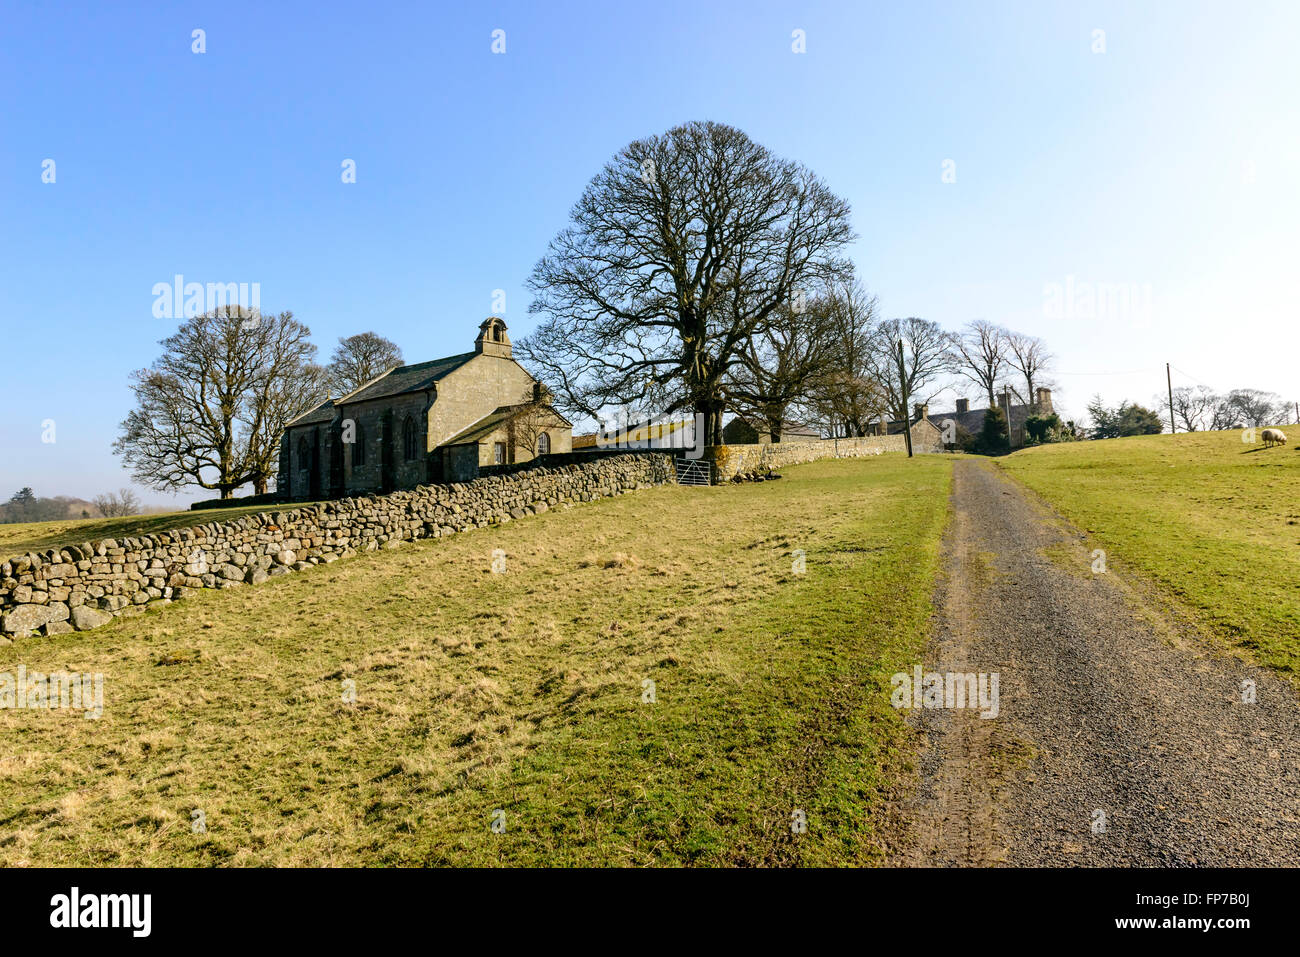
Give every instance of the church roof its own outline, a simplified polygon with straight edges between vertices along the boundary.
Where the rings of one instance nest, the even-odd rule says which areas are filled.
[[[340,405],[388,397],[406,393],[423,391],[439,380],[462,366],[476,356],[475,351],[415,364],[395,367],[349,394],[337,400],[336,404]]]
[[[331,422],[335,415],[334,400],[326,398],[326,400],[287,424],[285,428],[325,424]]]
[[[500,407],[442,444],[444,446],[476,443],[485,438],[506,422],[521,409],[526,408],[528,402]],[[540,407],[547,413],[566,425],[572,424],[550,406]]]
[[[468,444],[477,442],[489,435],[510,418],[518,406],[506,406],[499,408],[470,426],[441,445],[449,445]]]

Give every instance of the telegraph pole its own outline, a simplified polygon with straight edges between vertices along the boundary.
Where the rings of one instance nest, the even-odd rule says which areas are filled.
[[[1168,391],[1169,401],[1169,411],[1171,430],[1171,434],[1176,433],[1172,395],[1172,389],[1170,369],[1170,365],[1167,361],[1166,366]]]
[[[1005,416],[1008,434],[1008,453],[1014,445],[1014,431],[1012,423],[1012,408],[1010,400],[1010,396],[1009,387],[1004,384],[1004,396]]]
[[[902,397],[903,413],[902,417],[908,457],[913,457],[910,416],[910,396],[907,389],[903,342],[901,338],[898,342],[898,367],[900,378],[900,389]]]

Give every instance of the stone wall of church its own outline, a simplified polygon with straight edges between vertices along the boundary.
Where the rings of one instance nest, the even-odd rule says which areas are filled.
[[[527,401],[531,398],[533,379],[523,368],[510,359],[481,354],[445,376],[438,384],[438,397],[429,415],[429,448],[435,448],[502,407]]]
[[[49,635],[87,629],[189,596],[200,588],[235,588],[379,548],[394,548],[410,540],[439,537],[539,513],[562,504],[579,503],[676,481],[672,456],[663,452],[616,455],[553,469],[539,467],[508,475],[484,477],[465,484],[423,486],[406,491],[344,499],[126,539],[105,539],[17,557],[0,564],[0,643],[36,632]]]
[[[351,448],[345,444],[343,449],[344,494],[357,494],[382,488],[384,422],[387,418],[391,425],[390,438],[394,488],[411,488],[429,481],[426,444],[429,396],[423,393],[411,393],[341,407],[341,422],[351,418],[356,424],[356,436],[365,448],[364,464],[353,466]],[[405,458],[402,437],[403,423],[409,417],[417,429],[416,457],[410,461]]]

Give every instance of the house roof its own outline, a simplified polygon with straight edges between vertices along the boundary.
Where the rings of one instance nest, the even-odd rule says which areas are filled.
[[[782,435],[806,435],[821,438],[821,430],[815,427],[788,421],[782,426]]]
[[[796,435],[820,438],[822,431],[818,428],[787,419],[783,424],[780,435]],[[724,429],[731,428],[734,423],[740,422],[748,426],[760,435],[768,433],[768,425],[764,422],[756,421],[753,417],[738,413],[727,425]]]
[[[941,426],[946,420],[952,420],[960,427],[973,434],[982,430],[986,409],[976,409],[961,413],[956,411],[933,413],[929,415],[930,421]]]
[[[395,367],[349,394],[337,400],[337,405],[350,404],[412,392],[423,391],[442,378],[464,365],[477,355],[476,351],[415,364]]]
[[[966,412],[948,411],[927,414],[928,420],[941,429],[946,421],[951,420],[968,433],[977,434],[982,430],[987,408],[971,409]],[[1026,418],[1035,413],[1035,407],[1031,405],[1013,403],[1010,408],[1009,427],[1015,434],[1023,430]],[[900,427],[898,421],[890,421],[889,426],[891,434]]]
[[[919,418],[910,421],[910,425],[913,429],[923,424],[940,431],[935,422],[935,417],[931,417]],[[887,434],[902,434],[903,428],[903,423],[899,420],[893,420],[888,423],[887,428]]]

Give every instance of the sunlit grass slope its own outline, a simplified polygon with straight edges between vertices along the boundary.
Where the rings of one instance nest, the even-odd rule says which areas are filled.
[[[0,865],[821,864],[878,862],[890,805],[913,752],[909,730],[889,704],[889,676],[922,659],[952,461],[892,456],[789,467],[780,481],[713,488],[657,488],[464,534],[368,554],[246,588],[209,593],[92,631],[0,647],[0,672],[64,669],[105,674],[104,715],[99,721],[60,711],[0,711]],[[807,833],[791,832],[796,810],[807,816]],[[491,571],[495,549],[505,552],[505,572]],[[806,553],[806,573],[795,573],[796,549]],[[207,830],[194,832],[197,809]]]
[[[1112,566],[1130,567],[1155,582],[1165,595],[1190,610],[1207,628],[1271,667],[1300,678],[1300,449],[1296,448],[1300,427],[1284,427],[1290,443],[1269,449],[1244,442],[1240,431],[1148,436],[1043,446],[1021,451],[997,461],[1003,468],[1035,490],[1094,536]]]

